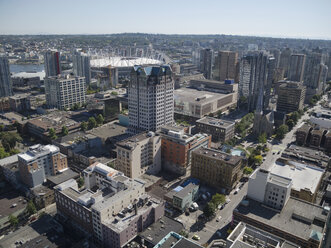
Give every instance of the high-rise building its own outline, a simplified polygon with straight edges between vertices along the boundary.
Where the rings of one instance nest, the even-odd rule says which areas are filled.
[[[275,65],[277,69],[279,67],[280,59],[280,55],[281,53],[279,49],[270,49],[270,53],[272,54],[275,59]]]
[[[239,95],[247,98],[248,106],[249,111],[255,110],[260,88],[263,87],[266,89],[265,95],[268,100],[270,96],[266,96],[266,93],[270,94],[269,88],[272,88],[266,84],[271,84],[272,80],[271,76],[274,72],[274,64],[271,64],[275,61],[271,59],[270,55],[264,52],[252,52],[242,58],[241,63],[240,70],[239,91]],[[270,76],[268,81],[268,68]]]
[[[87,56],[88,55],[81,52],[75,51],[73,55],[73,70],[75,75],[81,77],[85,77],[86,84],[89,85],[91,81],[91,77],[90,58]]]
[[[18,155],[18,162],[20,175],[22,182],[32,188],[36,186],[40,185],[45,181],[47,177],[56,175],[59,172],[63,171],[67,169],[67,157],[61,153],[58,147],[53,145],[49,145],[43,146],[38,144],[30,147],[27,152]]]
[[[12,94],[12,82],[11,80],[9,67],[8,58],[4,56],[0,55],[0,97],[4,97],[11,96]]]
[[[200,70],[204,75],[206,79],[212,79],[212,73],[213,55],[213,51],[210,49],[204,49],[200,51]]]
[[[129,125],[132,132],[138,132],[142,130],[153,131],[159,130],[162,125],[170,125],[173,123],[174,113],[174,81],[173,81],[171,68],[168,64],[163,66],[135,66],[131,73],[131,79],[128,86],[128,97],[129,119]]]
[[[284,74],[286,78],[288,76],[288,72],[290,61],[290,59],[292,52],[290,48],[286,48],[286,49],[282,51],[280,57],[279,68],[285,69],[284,70]]]
[[[304,72],[304,84],[309,88],[313,89],[317,89],[316,93],[320,93],[320,91],[322,88],[321,83],[323,82],[324,78],[321,77],[321,75],[320,71],[327,68],[322,68],[320,64],[325,65],[326,59],[327,58],[326,54],[314,52],[312,52],[307,54]]]
[[[288,75],[288,80],[293,81],[302,82],[303,78],[304,69],[306,57],[306,55],[302,54],[292,54],[290,60],[289,70]]]
[[[60,52],[54,51],[47,51],[44,56],[44,61],[45,71],[46,77],[53,76],[57,76],[57,75],[61,74],[61,69],[60,56]]]
[[[217,61],[218,59],[218,71],[217,80],[222,81],[226,80],[227,79],[235,79],[236,77],[236,67],[238,60],[238,54],[237,52],[227,51],[219,51]]]
[[[306,87],[302,85],[302,83],[297,82],[283,81],[282,83],[281,81],[277,91],[278,96],[277,103],[277,111],[285,112],[288,113],[300,110],[304,109],[303,108],[306,91]]]
[[[71,77],[68,75],[58,75],[60,76],[48,77],[45,81],[45,86],[46,102],[49,107],[53,107],[63,110],[61,109],[71,108],[73,105],[78,104],[80,105],[85,103],[85,93],[86,89],[85,81],[85,77]]]

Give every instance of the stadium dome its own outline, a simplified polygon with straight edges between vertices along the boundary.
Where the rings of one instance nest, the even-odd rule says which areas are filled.
[[[108,58],[104,58],[92,59],[90,62],[91,67],[105,67],[109,66],[114,67],[132,67],[136,65],[148,65],[146,64],[153,65],[158,65],[163,64],[163,62],[159,60],[149,58],[141,57],[106,57]]]

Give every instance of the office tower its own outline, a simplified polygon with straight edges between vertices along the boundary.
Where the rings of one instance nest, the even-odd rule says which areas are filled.
[[[322,72],[328,69],[324,66],[327,58],[326,54],[312,52],[307,54],[304,72],[304,83],[307,87],[308,88],[315,90],[316,90],[317,95],[321,93],[324,77],[324,73]]]
[[[235,79],[236,77],[236,66],[238,58],[238,54],[237,52],[225,51],[219,51],[218,54],[218,64],[219,68],[218,72],[219,72],[218,76],[218,80],[221,81],[223,81],[227,79]]]
[[[272,84],[273,84],[276,72],[276,59],[273,57],[268,57],[267,63],[269,64],[267,66],[268,70],[267,75],[267,79],[266,83],[263,88],[264,90],[264,95],[263,110],[265,110],[269,108],[269,105],[271,96],[271,92]]]
[[[75,51],[73,55],[73,71],[75,75],[81,77],[85,77],[86,84],[89,85],[91,81],[91,77],[90,58],[87,56],[88,55],[81,52]]]
[[[67,109],[72,107],[73,105],[77,104],[81,105],[85,103],[85,92],[86,88],[85,81],[85,77],[72,77],[69,75],[60,75],[58,76],[50,77],[45,80],[45,86],[46,102],[49,107],[54,107],[60,109]]]
[[[4,56],[0,55],[0,97],[4,97],[11,96],[12,94],[12,83],[10,75],[9,65],[8,58]]]
[[[40,185],[45,181],[47,177],[56,175],[59,172],[63,171],[67,169],[67,157],[61,153],[58,147],[53,145],[48,145],[44,146],[39,144],[30,147],[26,152],[18,155],[18,163],[20,175],[22,182],[32,188],[36,186]]]
[[[286,48],[286,49],[282,51],[280,57],[279,68],[285,69],[284,70],[284,76],[286,77],[288,76],[288,72],[290,61],[290,59],[292,52],[290,48]]]
[[[277,111],[279,111],[289,113],[303,109],[304,101],[306,93],[306,87],[302,85],[303,84],[299,82],[283,81],[278,88]]]
[[[326,63],[328,67],[328,69],[327,80],[331,80],[331,52],[329,52],[328,57],[327,63]]]
[[[280,55],[281,53],[279,49],[270,49],[270,53],[272,54],[275,59],[275,65],[277,69],[279,67],[280,59]]]
[[[293,81],[302,82],[303,78],[304,69],[306,57],[306,55],[302,54],[292,54],[290,59],[290,63],[288,75],[288,80]]]
[[[204,49],[200,51],[200,70],[203,74],[206,79],[212,79],[212,71],[213,55],[213,51],[210,49]]]
[[[45,71],[46,77],[53,76],[57,76],[57,75],[61,74],[61,69],[60,56],[60,52],[54,51],[47,51],[44,56],[44,61]]]
[[[154,132],[145,132],[116,143],[116,150],[117,154],[116,167],[119,171],[121,171],[127,176],[131,178],[137,178],[146,173],[151,174],[156,174],[160,172],[161,168],[161,138],[159,135],[155,135]]]
[[[240,70],[239,95],[247,98],[248,106],[247,106],[249,111],[255,110],[260,88],[264,86],[267,88],[267,83],[273,82],[271,80],[267,80],[268,76],[268,65],[270,61],[270,55],[264,52],[252,52],[247,55],[243,57],[241,61]]]
[[[142,131],[140,130],[155,131],[164,125],[170,125],[173,123],[174,113],[174,82],[172,78],[172,73],[171,68],[168,64],[163,66],[135,66],[131,73],[131,79],[128,86],[128,97],[129,119],[129,125],[132,132]]]

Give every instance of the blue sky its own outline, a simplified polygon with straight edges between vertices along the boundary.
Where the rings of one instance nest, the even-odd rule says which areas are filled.
[[[331,0],[191,0],[166,0],[160,1],[152,0],[40,0],[0,0],[0,34],[96,34],[132,32],[178,34],[225,34],[282,37],[317,38],[331,39]]]

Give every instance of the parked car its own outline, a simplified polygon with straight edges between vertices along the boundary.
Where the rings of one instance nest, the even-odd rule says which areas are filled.
[[[197,241],[201,239],[200,238],[199,236],[195,234],[196,235],[193,235],[192,239],[197,240]]]
[[[221,231],[217,231],[216,234],[219,238],[222,236],[222,235]]]

